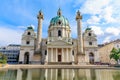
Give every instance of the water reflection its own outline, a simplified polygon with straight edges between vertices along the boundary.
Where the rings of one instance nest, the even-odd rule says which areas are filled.
[[[0,80],[120,80],[120,70],[116,70],[100,69],[19,69],[17,70],[0,70]]]

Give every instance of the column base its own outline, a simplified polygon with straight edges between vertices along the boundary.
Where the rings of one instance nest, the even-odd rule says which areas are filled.
[[[44,65],[48,65],[48,64],[47,60]]]
[[[88,65],[84,62],[78,62],[78,65]]]
[[[73,66],[75,64],[73,60],[72,63]]]

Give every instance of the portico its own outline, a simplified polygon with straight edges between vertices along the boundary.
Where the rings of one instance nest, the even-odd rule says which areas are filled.
[[[61,62],[66,63],[72,63],[74,60],[74,55],[72,53],[72,46],[47,46],[47,52],[46,59],[46,63],[49,63],[47,64],[52,63],[58,63],[56,62],[61,63],[63,63]],[[48,56],[49,56],[49,57],[48,58]]]

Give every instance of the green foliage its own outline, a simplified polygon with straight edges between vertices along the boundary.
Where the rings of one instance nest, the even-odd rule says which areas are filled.
[[[0,63],[2,64],[6,64],[7,62],[7,58],[4,54],[0,53]]]
[[[118,64],[118,60],[120,59],[120,49],[113,48],[110,55],[110,59],[114,59]]]

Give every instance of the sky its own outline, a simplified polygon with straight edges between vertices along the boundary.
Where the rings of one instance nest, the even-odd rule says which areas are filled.
[[[72,33],[71,33],[73,38],[77,38],[77,27],[75,17],[76,17],[76,13],[78,10],[80,11],[82,16],[83,16],[82,23],[82,31],[84,32],[87,27],[93,28],[92,29],[97,36],[98,42],[98,44],[100,44],[112,41],[113,40],[120,39],[120,0],[0,0],[0,46],[4,46],[10,44],[21,44],[21,38],[23,33],[26,29],[28,27],[31,25],[34,27],[35,33],[37,30],[37,14],[41,9],[44,15],[42,35],[43,38],[47,38],[47,33],[48,27],[50,23],[51,18],[55,17],[57,14],[58,8],[61,8],[62,12],[62,15],[66,17],[69,21],[70,26],[72,31]]]

